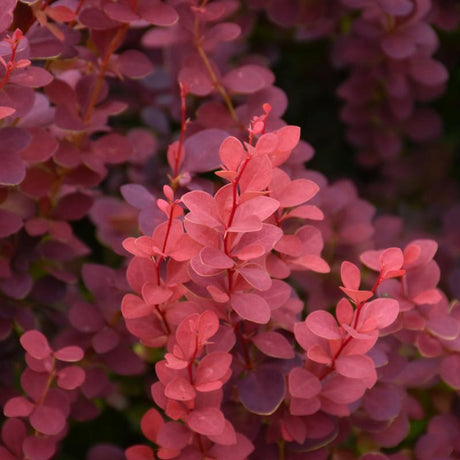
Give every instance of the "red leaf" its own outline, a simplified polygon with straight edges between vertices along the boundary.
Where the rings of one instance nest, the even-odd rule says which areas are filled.
[[[328,339],[337,340],[342,338],[342,335],[337,324],[337,321],[331,313],[322,310],[318,310],[309,314],[305,320],[305,323],[310,330],[316,335],[323,338]]]
[[[142,432],[146,438],[155,443],[157,442],[157,435],[160,428],[164,425],[164,421],[160,413],[155,409],[151,408],[142,416],[140,424]]]
[[[272,357],[284,359],[292,359],[295,355],[294,350],[292,346],[286,338],[280,333],[273,331],[267,331],[259,333],[252,340],[256,347],[265,354]]]
[[[24,349],[33,357],[37,359],[44,359],[48,357],[52,352],[47,339],[42,333],[36,330],[31,330],[24,333],[20,338],[20,342]]]
[[[260,324],[265,324],[269,322],[271,314],[270,308],[267,302],[259,295],[251,293],[233,293],[231,296],[231,300],[232,306],[236,313],[242,318]]]
[[[292,396],[297,398],[308,399],[312,398],[318,395],[322,388],[321,383],[318,378],[305,368],[297,367],[291,370],[288,377],[288,381],[289,391]]]
[[[221,434],[224,430],[225,426],[225,419],[221,411],[214,407],[204,407],[206,408],[196,409],[190,413],[186,421],[190,429],[200,434],[213,436]]]

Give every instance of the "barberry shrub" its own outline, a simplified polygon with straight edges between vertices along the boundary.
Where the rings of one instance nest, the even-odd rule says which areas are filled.
[[[442,130],[441,117],[427,104],[445,91],[449,65],[434,56],[440,42],[437,31],[454,36],[460,17],[458,4],[443,0],[330,0],[325,2],[236,0],[3,0],[0,11],[0,402],[2,406],[0,460],[105,459],[151,460],[156,459],[403,460],[460,459],[458,400],[460,387],[460,303],[458,299],[458,184],[445,178],[446,190],[436,202],[439,174],[429,175],[431,153],[450,149],[437,141]],[[307,165],[315,153],[296,127],[282,119],[289,105],[285,92],[275,84],[274,58],[287,39],[291,48],[299,41],[329,40],[333,65],[326,72],[339,68],[349,72],[333,90],[345,103],[340,115],[361,169],[373,179],[359,188],[349,179],[330,181]],[[377,207],[360,197],[360,192],[386,196],[391,209],[409,209],[412,186],[422,179],[427,218],[413,211],[391,216],[381,201]],[[264,34],[268,30],[282,38],[281,45]],[[257,40],[261,34],[271,44],[265,48]],[[302,109],[319,115],[319,106]]]

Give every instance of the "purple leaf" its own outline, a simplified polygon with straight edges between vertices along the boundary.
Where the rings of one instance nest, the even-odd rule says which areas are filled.
[[[276,411],[276,410],[284,399],[286,390],[285,385],[285,379],[283,375],[274,369],[270,368],[260,368],[255,371],[250,373],[246,377],[239,381],[237,385],[239,398],[244,407],[251,412],[261,415],[269,415]]]
[[[0,171],[0,185],[17,185],[25,178],[25,166],[19,152],[27,147],[31,141],[31,137],[25,130],[18,128],[11,128],[7,127],[0,130],[0,144],[2,147],[2,161]]]
[[[186,139],[184,143],[185,153],[185,158],[180,170],[187,172],[206,172],[217,168],[220,164],[219,149],[223,141],[228,137],[228,133],[224,130],[211,128],[202,130]]]
[[[444,358],[441,363],[440,370],[440,374],[443,380],[449,385],[453,388],[460,390],[460,357],[457,353],[456,355],[451,355]]]
[[[4,238],[9,236],[17,232],[22,228],[23,224],[21,217],[7,210],[0,209],[0,238]]]
[[[372,419],[382,421],[391,420],[398,416],[401,409],[401,399],[400,392],[395,388],[383,385],[379,385],[364,394],[363,405],[365,411]]]

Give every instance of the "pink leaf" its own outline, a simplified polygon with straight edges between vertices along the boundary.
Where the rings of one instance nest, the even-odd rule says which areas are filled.
[[[196,393],[193,387],[189,382],[189,381],[182,377],[176,377],[167,384],[165,388],[165,396],[171,399],[182,401],[188,401],[194,399],[196,395]]]
[[[0,238],[4,238],[9,236],[17,232],[21,229],[23,225],[23,221],[21,217],[14,213],[4,209],[0,209]]]
[[[413,79],[425,85],[430,86],[438,85],[444,83],[448,80],[448,72],[443,64],[428,57],[419,57],[411,59],[409,66],[410,72]]]
[[[353,289],[354,290],[358,290],[360,285],[361,277],[360,271],[357,266],[347,261],[344,261],[341,266],[341,277],[343,285],[347,288]]]
[[[456,355],[451,355],[444,358],[441,363],[440,370],[440,374],[443,380],[449,385],[453,388],[460,390],[460,357],[457,353]]]
[[[219,155],[221,160],[227,169],[231,171],[237,171],[240,164],[246,155],[246,153],[241,143],[236,137],[230,136],[225,139],[222,143],[219,150]]]
[[[442,297],[441,293],[438,289],[434,288],[435,289],[428,289],[418,294],[414,297],[412,299],[417,305],[428,304],[428,305],[432,305],[436,304],[441,301]]]
[[[211,247],[206,247],[201,250],[199,255],[202,263],[211,267],[221,269],[231,269],[234,265],[234,261],[223,252],[215,248]]]
[[[4,106],[0,106],[0,120],[9,116],[16,112],[16,109],[9,107]]]
[[[155,460],[154,453],[151,447],[144,445],[134,445],[125,450],[125,455],[127,460]]]
[[[36,330],[31,330],[24,333],[20,338],[20,342],[24,349],[33,357],[37,359],[44,359],[48,357],[52,352],[47,339],[42,333]]]
[[[3,412],[6,417],[28,417],[32,412],[35,407],[35,405],[26,398],[22,396],[18,396],[9,399],[4,405]]]
[[[230,71],[223,77],[222,82],[226,87],[232,91],[239,93],[248,94],[256,92],[273,84],[274,80],[274,74],[266,68],[258,65],[249,64]]]
[[[231,304],[236,313],[242,318],[260,324],[266,324],[270,320],[271,312],[269,305],[261,296],[251,293],[233,293],[231,296]]]
[[[56,440],[52,438],[48,437],[39,437],[32,435],[26,438],[23,443],[23,451],[26,457],[36,460],[48,460],[52,458],[56,450]]]
[[[174,8],[169,5],[158,0],[141,0],[137,2],[137,13],[144,19],[148,22],[154,25],[161,26],[170,26],[174,24],[178,21],[178,15]]]
[[[290,359],[294,358],[294,352],[293,348],[285,336],[280,333],[273,331],[267,331],[259,333],[252,340],[256,347],[265,354],[272,357],[284,359]]]
[[[124,318],[127,319],[133,319],[145,317],[150,315],[153,311],[152,305],[146,304],[142,299],[135,295],[131,294],[127,294],[123,297],[121,310]]]
[[[297,206],[309,200],[315,196],[319,190],[319,186],[311,180],[303,179],[296,179],[289,183],[272,196],[280,202],[280,206],[284,208],[289,207]]]
[[[142,53],[136,50],[127,50],[122,53],[118,58],[118,63],[120,72],[124,75],[130,78],[137,79],[143,78],[152,73],[154,69],[153,65],[144,53]]]
[[[33,428],[42,433],[46,435],[56,435],[61,432],[64,428],[66,423],[66,418],[63,412],[57,408],[43,405],[39,405],[30,416],[30,422]]]
[[[158,431],[157,437],[155,442],[161,446],[167,448],[180,450],[184,448],[188,443],[192,433],[187,429],[184,425],[177,422],[167,422],[160,427]]]
[[[378,298],[364,305],[361,312],[360,323],[364,324],[366,320],[372,319],[378,329],[382,329],[393,323],[396,319],[399,313],[399,304],[397,300],[389,298]]]
[[[80,361],[84,356],[84,352],[81,347],[77,346],[67,346],[60,349],[53,354],[57,359],[61,361],[72,362]]]
[[[290,371],[288,379],[289,391],[292,396],[297,398],[308,399],[312,398],[318,395],[322,388],[321,383],[318,378],[305,368],[297,367]]]
[[[249,264],[238,268],[237,272],[252,286],[256,289],[260,291],[265,291],[269,289],[272,284],[272,280],[266,271],[259,266],[255,264]]]
[[[322,310],[318,310],[309,314],[305,320],[305,323],[310,330],[316,335],[323,338],[328,339],[337,340],[342,338],[342,335],[337,324],[336,320],[333,315],[328,312]]]
[[[324,397],[337,404],[350,404],[362,397],[366,389],[366,383],[358,379],[351,379],[337,374],[331,376],[324,384],[321,394],[322,397]]]
[[[319,363],[328,365],[332,363],[332,357],[321,345],[317,344],[314,345],[309,347],[308,348],[307,353],[307,357],[311,360]]]
[[[146,438],[155,443],[157,442],[157,435],[159,430],[164,424],[163,418],[159,412],[155,409],[151,408],[142,416],[140,424],[142,432]]]
[[[232,354],[221,352],[212,352],[205,356],[200,362],[197,369],[195,380],[195,384],[198,391],[200,391],[200,385],[201,385],[218,380],[224,377],[229,369],[232,359]]]
[[[22,86],[36,88],[48,85],[53,79],[53,76],[47,71],[40,67],[32,66],[20,70],[10,76],[9,82]]]
[[[77,388],[82,385],[85,379],[85,371],[81,368],[77,366],[68,366],[63,368],[58,371],[58,377],[57,382],[59,387],[68,390],[72,390]]]
[[[153,305],[157,305],[167,301],[172,295],[173,291],[164,287],[156,285],[156,284],[148,282],[142,286],[142,295],[146,303]]]
[[[225,425],[225,419],[221,411],[214,407],[204,407],[206,408],[196,409],[190,413],[186,420],[189,427],[194,431],[200,434],[207,435],[219,435],[224,431]]]
[[[215,200],[212,196],[205,192],[197,190],[184,194],[182,197],[182,201],[191,212],[190,214],[186,215],[186,219],[190,219],[194,222],[211,227],[217,227],[221,225],[220,217]]]
[[[374,385],[377,379],[374,362],[368,356],[362,355],[351,355],[345,356],[341,355],[335,361],[335,368],[338,373],[346,377],[365,380],[367,382],[367,386],[370,388]]]

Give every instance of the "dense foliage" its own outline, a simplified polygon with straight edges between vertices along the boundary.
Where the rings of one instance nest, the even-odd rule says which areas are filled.
[[[458,78],[460,5],[454,0],[0,0],[0,402],[3,408],[0,444],[0,460],[89,459],[278,460],[460,460],[460,246]]]

